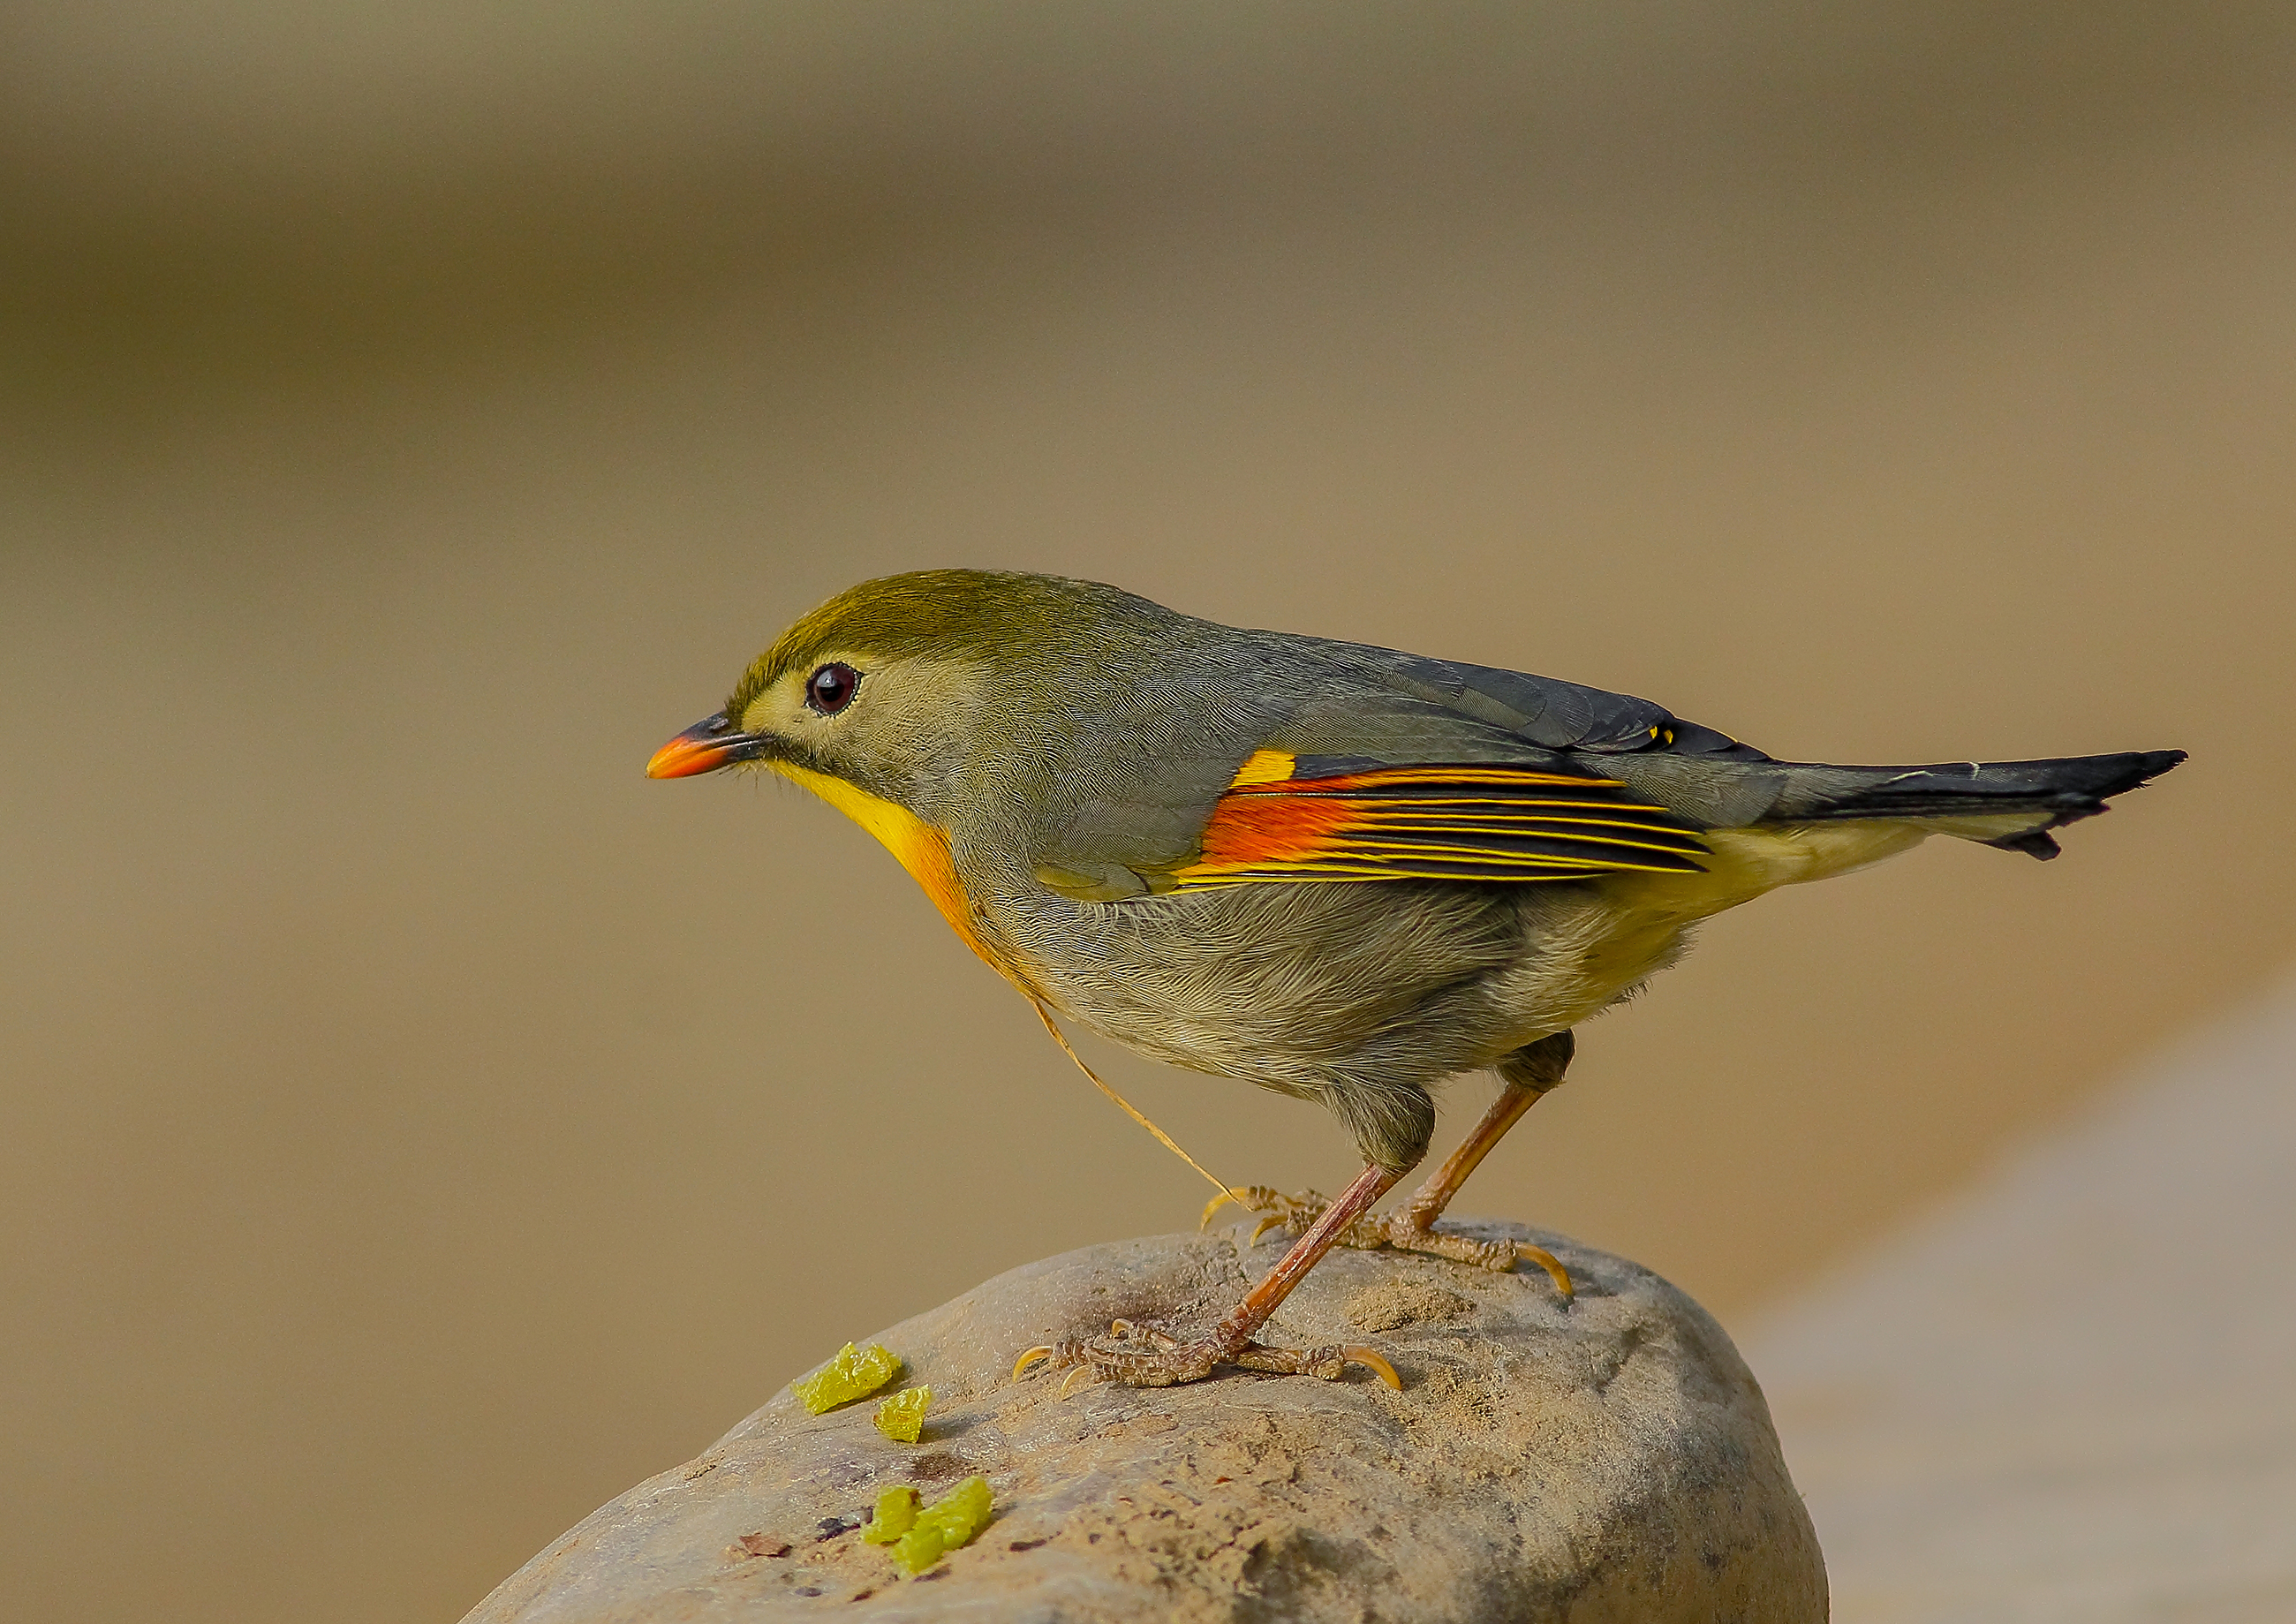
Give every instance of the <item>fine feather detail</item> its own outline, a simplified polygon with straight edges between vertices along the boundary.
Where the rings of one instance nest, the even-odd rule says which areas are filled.
[[[1211,811],[1197,861],[1170,875],[1177,890],[1247,882],[1414,879],[1516,882],[1578,879],[1621,871],[1698,873],[1708,849],[1690,825],[1666,809],[1640,800],[1618,781],[1488,763],[1380,766],[1301,763],[1285,752],[1262,750],[1247,760]]]

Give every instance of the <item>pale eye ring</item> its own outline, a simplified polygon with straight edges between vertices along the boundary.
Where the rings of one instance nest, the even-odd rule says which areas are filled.
[[[840,662],[831,662],[817,668],[808,680],[805,692],[807,705],[817,713],[825,716],[835,715],[850,704],[861,679],[861,674],[849,666]]]

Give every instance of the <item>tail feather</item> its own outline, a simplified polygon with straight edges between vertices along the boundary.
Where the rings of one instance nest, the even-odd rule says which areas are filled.
[[[2047,859],[2059,852],[2049,831],[2107,810],[2107,800],[2171,769],[2187,759],[2182,750],[2161,750],[2005,763],[1958,763],[1899,767],[1785,766],[1786,784],[1761,822],[1798,823],[1856,819],[1938,819],[1945,832]]]

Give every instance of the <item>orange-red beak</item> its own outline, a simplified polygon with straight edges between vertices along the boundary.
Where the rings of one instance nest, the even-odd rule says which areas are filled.
[[[659,780],[705,774],[738,761],[753,759],[761,752],[760,741],[736,729],[721,711],[680,733],[654,754],[646,767],[646,775]]]

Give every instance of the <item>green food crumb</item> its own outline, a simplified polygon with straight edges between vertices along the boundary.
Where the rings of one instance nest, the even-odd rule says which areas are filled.
[[[975,1475],[964,1480],[937,1501],[916,1511],[914,1523],[895,1546],[894,1556],[913,1574],[922,1573],[935,1564],[946,1551],[967,1545],[989,1521],[994,1498],[984,1476]]]
[[[937,1562],[947,1547],[946,1534],[937,1524],[920,1524],[900,1538],[894,1550],[894,1557],[913,1575],[921,1574]]]
[[[919,1440],[924,1416],[931,1400],[931,1385],[920,1385],[898,1393],[881,1402],[873,1415],[874,1425],[884,1436],[897,1442],[914,1444]]]
[[[819,1373],[791,1384],[791,1389],[809,1412],[817,1415],[878,1390],[895,1376],[900,1367],[900,1359],[880,1344],[863,1350],[849,1342]]]
[[[992,1493],[985,1477],[977,1474],[962,1480],[944,1497],[919,1511],[920,1521],[936,1521],[949,1530],[952,1549],[969,1542],[988,1521],[993,1505]]]
[[[877,1500],[873,1519],[862,1530],[865,1541],[877,1545],[890,1545],[900,1539],[910,1531],[915,1523],[919,1504],[919,1493],[912,1487],[904,1486],[884,1491]]]

